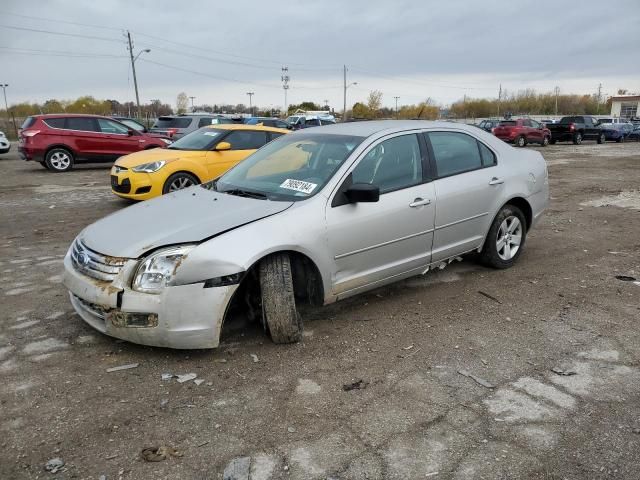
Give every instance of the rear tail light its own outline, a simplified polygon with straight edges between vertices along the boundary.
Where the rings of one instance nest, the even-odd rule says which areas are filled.
[[[569,125],[569,129],[570,131],[574,131],[575,129],[575,125],[574,123],[570,123]]]
[[[169,137],[173,137],[174,135],[178,130],[177,128],[170,128],[166,130],[168,131],[167,132]]]
[[[492,129],[491,127],[491,133],[495,133],[495,131],[497,127],[493,127]]]
[[[40,130],[23,130],[25,131],[21,131],[20,134],[25,137],[32,137],[40,133]]]

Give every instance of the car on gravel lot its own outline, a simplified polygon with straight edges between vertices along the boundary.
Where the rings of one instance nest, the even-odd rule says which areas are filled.
[[[218,177],[259,148],[274,139],[289,132],[289,130],[266,127],[259,125],[252,126],[239,124],[224,124],[204,127],[181,138],[165,148],[139,152],[119,158],[111,169],[111,183],[112,191],[115,195],[132,200],[145,200],[211,180]]]
[[[485,119],[487,120],[483,120],[478,124],[476,126],[488,132],[489,132],[499,124],[501,120],[497,119]]]
[[[606,124],[601,124],[601,129],[605,136],[606,141],[614,141],[618,143],[621,143],[628,139],[634,129],[633,124],[629,123],[610,123]]]
[[[218,115],[205,113],[196,113],[192,114],[182,114],[175,116],[161,116],[156,120],[150,130],[151,133],[155,133],[165,135],[170,138],[176,140],[198,129],[208,125],[230,124],[237,123],[233,119]]]
[[[640,141],[640,124],[636,124],[631,132],[628,137],[627,140],[632,141]]]
[[[4,132],[0,131],[0,154],[8,153],[10,150],[11,146],[10,142],[5,135]]]
[[[561,118],[558,123],[547,125],[551,133],[551,139],[550,143],[554,144],[559,141],[570,141],[577,145],[581,144],[585,140],[594,140],[599,144],[605,143],[605,136],[600,126],[600,122],[594,117],[585,115],[583,116],[568,116]]]
[[[260,319],[276,343],[293,343],[302,337],[302,322],[299,309],[303,304],[325,305],[447,264],[465,253],[477,252],[480,260],[493,268],[510,268],[521,256],[527,232],[536,224],[548,202],[548,177],[545,160],[537,150],[516,150],[477,127],[453,123],[418,121],[370,121],[338,124],[284,135],[263,147],[216,180],[123,209],[85,228],[75,239],[64,260],[64,281],[76,312],[91,326],[109,335],[141,344],[180,348],[216,348],[226,314],[243,308],[249,318]]]
[[[492,133],[497,137],[506,142],[511,143],[518,147],[523,147],[530,143],[536,143],[546,147],[549,143],[551,138],[551,134],[550,130],[540,123],[532,119],[524,118],[523,119],[505,120],[501,121],[496,127],[492,129]]]
[[[89,162],[112,162],[120,156],[143,150],[167,146],[171,141],[166,138],[135,130],[109,117],[77,114],[51,114],[30,116],[24,121],[19,134],[18,152],[23,160],[36,161],[49,170],[55,172],[65,172],[71,170],[76,163]]]

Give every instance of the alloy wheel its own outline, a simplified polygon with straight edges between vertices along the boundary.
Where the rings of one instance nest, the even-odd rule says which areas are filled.
[[[509,261],[516,255],[520,247],[522,240],[522,224],[516,216],[509,216],[501,224],[497,234],[496,243],[496,249],[499,257],[504,261]]]
[[[54,169],[59,170],[64,170],[68,168],[71,162],[69,155],[63,152],[55,152],[50,156],[49,162]]]
[[[179,177],[175,179],[174,179],[170,185],[169,188],[169,192],[180,190],[194,185],[194,182],[188,177]]]

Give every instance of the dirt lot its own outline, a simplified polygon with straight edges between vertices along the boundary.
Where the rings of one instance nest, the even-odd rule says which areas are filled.
[[[304,342],[290,346],[274,346],[255,326],[229,325],[219,350],[185,352],[142,347],[118,341],[95,332],[74,314],[61,282],[61,260],[74,236],[87,224],[127,205],[110,194],[107,166],[82,167],[67,174],[51,174],[38,165],[18,160],[15,152],[0,157],[1,256],[0,377],[0,478],[217,479],[233,459],[238,471],[249,468],[252,479],[415,479],[561,479],[640,478],[640,283],[615,279],[618,274],[640,278],[640,144],[591,144],[559,145],[542,149],[550,165],[552,202],[541,224],[530,235],[519,265],[507,271],[491,271],[466,260],[449,268],[322,309],[307,317]],[[152,463],[140,459],[143,447],[169,445],[183,455]],[[196,373],[202,384],[160,379],[163,373]],[[44,471],[45,462],[59,456],[67,465],[55,475]],[[462,369],[496,386],[490,389],[457,372]],[[138,368],[108,373],[107,368],[139,362]],[[360,380],[362,388],[345,391],[342,386]]]

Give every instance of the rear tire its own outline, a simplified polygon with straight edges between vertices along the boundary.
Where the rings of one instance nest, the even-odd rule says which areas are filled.
[[[573,144],[576,145],[580,145],[582,142],[582,134],[579,132],[575,134],[573,138]]]
[[[523,249],[525,243],[527,226],[525,218],[521,210],[514,205],[506,204],[495,217],[488,233],[482,250],[480,254],[480,261],[487,266],[498,269],[505,269],[511,267],[518,259]]]
[[[47,152],[45,159],[46,166],[50,171],[58,173],[67,172],[73,168],[74,161],[73,154],[68,150],[64,148],[54,148]]]
[[[302,337],[303,325],[296,308],[291,265],[289,255],[285,253],[277,253],[262,260],[260,264],[260,281],[262,304],[263,320],[268,328],[272,341],[277,344],[294,343],[299,341]]]
[[[597,143],[600,144],[601,144],[605,143],[606,139],[606,137],[604,133],[600,133],[597,139]],[[620,140],[623,141],[623,140],[624,139]]]

